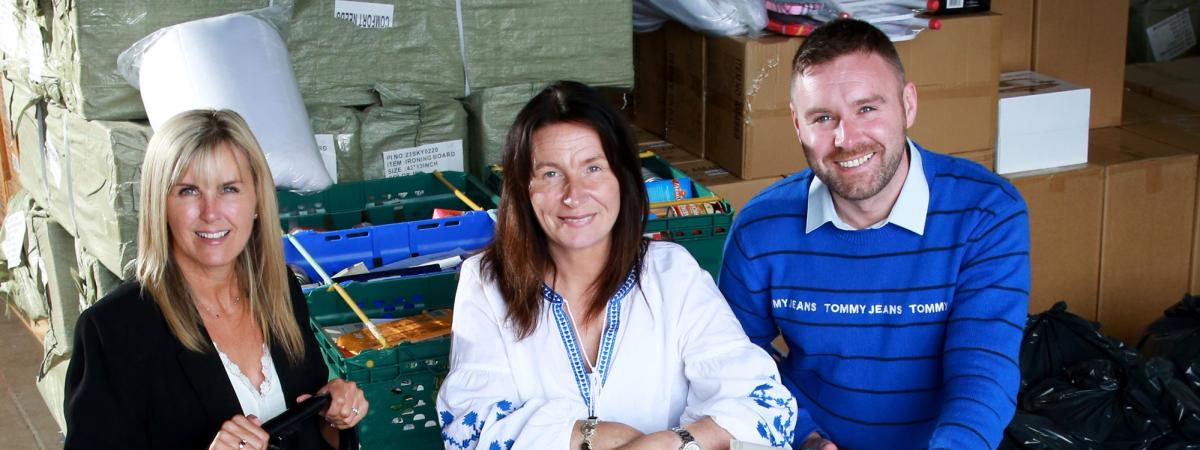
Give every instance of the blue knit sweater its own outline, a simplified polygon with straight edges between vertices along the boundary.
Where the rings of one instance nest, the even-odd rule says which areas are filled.
[[[752,341],[768,350],[775,335],[782,333],[790,353],[778,363],[785,383],[803,409],[796,427],[797,446],[810,432],[819,431],[846,449],[995,449],[1014,412],[1019,376],[1018,353],[1027,306],[1029,285],[1028,222],[1024,201],[1009,183],[973,162],[921,150],[922,165],[931,193],[923,237],[891,223],[875,230],[843,231],[828,223],[805,235],[807,201],[812,172],[808,169],[772,185],[752,199],[737,216],[725,249],[719,285]]]

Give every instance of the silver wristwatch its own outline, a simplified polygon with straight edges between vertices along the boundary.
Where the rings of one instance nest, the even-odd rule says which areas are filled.
[[[697,443],[689,431],[680,426],[670,429],[682,439],[682,443],[678,450],[702,450],[702,448],[698,442]]]

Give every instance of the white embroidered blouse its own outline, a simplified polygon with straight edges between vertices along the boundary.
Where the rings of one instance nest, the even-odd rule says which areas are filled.
[[[622,422],[647,434],[710,417],[736,439],[780,447],[791,445],[796,403],[779,379],[775,362],[761,349],[750,342],[708,273],[702,270],[688,252],[674,243],[653,242],[648,249],[638,289],[631,276],[607,305],[595,372],[588,374],[563,298],[547,287],[543,289],[544,307],[533,334],[518,342],[505,318],[506,306],[494,284],[480,275],[480,255],[463,262],[454,311],[450,372],[441,387],[436,401],[446,449],[567,449],[575,421],[587,418],[591,410],[602,421]]]

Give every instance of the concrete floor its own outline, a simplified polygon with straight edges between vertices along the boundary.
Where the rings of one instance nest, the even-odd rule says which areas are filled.
[[[4,441],[0,447],[13,450],[35,449],[41,450],[62,448],[62,435],[35,385],[35,380],[42,360],[42,346],[32,333],[19,319],[15,310],[10,310],[8,305],[0,301],[0,434]]]

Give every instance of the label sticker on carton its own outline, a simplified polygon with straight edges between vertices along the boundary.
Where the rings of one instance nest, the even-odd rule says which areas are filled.
[[[1195,32],[1191,22],[1189,8],[1184,9],[1147,28],[1146,32],[1154,57],[1155,61],[1163,61],[1172,59],[1182,54],[1196,45],[1197,41]]]
[[[8,214],[4,219],[3,225],[5,236],[0,246],[7,261],[7,267],[10,269],[17,267],[21,262],[22,249],[26,235],[26,218],[24,213],[17,213],[15,214]]]
[[[444,171],[463,171],[464,150],[462,140],[454,140],[414,147],[392,150],[383,153],[384,171],[384,176],[390,178],[411,175],[417,173],[430,173],[435,170]]]
[[[335,0],[335,17],[348,21],[361,28],[393,28],[395,6],[391,4],[372,3],[347,0]]]

